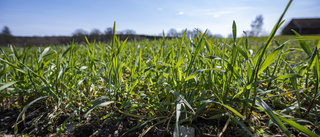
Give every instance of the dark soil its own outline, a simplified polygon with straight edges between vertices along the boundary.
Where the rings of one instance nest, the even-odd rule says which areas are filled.
[[[121,114],[115,114],[117,118],[101,120],[99,119],[104,115],[98,116],[92,116],[91,119],[84,119],[80,121],[75,120],[71,120],[65,123],[65,130],[58,136],[78,137],[85,137],[89,136],[100,137],[119,137],[132,128],[138,124],[138,121],[129,117],[121,116]],[[46,111],[47,109],[40,105],[33,105],[35,106],[27,110],[24,123],[21,119],[18,122],[18,135],[45,136],[51,136],[57,134],[62,125],[69,115],[60,115],[53,119],[49,119],[49,112]],[[195,128],[196,136],[201,136],[214,137],[220,132],[227,120],[227,117],[221,117],[223,118],[212,120],[208,120],[200,118],[194,120],[192,124],[184,123],[184,125]],[[14,125],[18,116],[22,109],[15,108],[11,108],[0,112],[0,135],[14,135]],[[162,125],[156,128],[153,128],[144,136],[149,137],[168,137],[172,136],[174,122],[168,127],[161,127]],[[223,135],[227,137],[236,136],[248,136],[245,131],[235,125],[230,125],[226,130]],[[144,128],[137,128],[137,129],[127,133],[123,136],[128,137],[135,137],[140,135],[150,125],[146,124]]]
[[[79,122],[76,120],[71,120],[65,124],[65,130],[58,136],[79,137],[86,137],[90,136],[99,137],[119,137],[125,133],[125,132],[137,125],[137,121],[132,121],[129,117],[120,119],[106,120],[100,120],[101,117],[98,116],[94,119],[84,119]],[[54,119],[49,119],[49,113],[45,111],[45,109],[41,107],[34,107],[27,110],[24,123],[20,118],[18,124],[18,135],[45,136],[49,136],[54,135],[59,132],[57,129],[60,129],[63,122],[70,116],[66,115],[62,115]],[[17,119],[22,109],[16,108],[11,108],[0,112],[0,135],[14,135],[14,126]],[[124,136],[129,137],[135,137],[140,135],[144,131],[138,128],[138,129],[132,131],[125,134]],[[155,132],[153,133],[151,132],[145,135],[147,137],[158,136],[162,136],[164,137],[168,136],[172,136],[168,133],[164,133],[160,134]]]
[[[1,112],[0,113],[0,134],[11,134],[13,133],[13,129],[12,127],[16,121],[17,116],[18,117],[20,110],[16,108],[10,109],[12,108],[5,110]]]

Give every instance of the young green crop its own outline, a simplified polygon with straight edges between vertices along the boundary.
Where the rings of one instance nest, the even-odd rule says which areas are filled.
[[[198,33],[197,37],[188,39],[182,36],[182,38],[168,39],[164,36],[162,40],[120,41],[114,33],[112,43],[95,43],[77,44],[73,43],[65,46],[29,47],[17,48],[13,46],[1,49],[0,60],[0,72],[1,110],[15,105],[23,107],[16,123],[16,132],[18,123],[23,120],[28,108],[35,103],[42,103],[49,113],[47,115],[50,120],[56,119],[63,114],[69,115],[56,133],[60,134],[65,128],[65,123],[69,121],[76,121],[81,122],[83,118],[94,117],[98,114],[104,114],[101,120],[111,118],[116,114],[122,118],[129,117],[141,120],[133,128],[122,134],[125,136],[128,132],[141,128],[145,129],[141,136],[156,128],[172,131],[174,136],[179,136],[179,125],[194,125],[199,118],[208,120],[226,118],[225,125],[219,128],[215,134],[222,135],[228,126],[240,127],[249,136],[280,134],[291,136],[295,130],[310,136],[316,136],[319,132],[319,80],[320,76],[319,53],[320,44],[319,37],[302,37],[297,33],[297,38],[291,37],[274,37],[275,33],[282,23],[284,12],[268,38],[237,38],[236,23],[233,23],[233,39],[222,39],[206,38],[205,34]],[[275,126],[282,132],[274,133],[270,126]],[[301,58],[290,58],[297,55]]]

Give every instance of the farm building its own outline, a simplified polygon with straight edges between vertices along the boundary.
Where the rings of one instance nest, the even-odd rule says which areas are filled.
[[[294,30],[300,34],[320,34],[320,18],[310,18],[306,19],[292,19],[282,30],[282,35],[291,35],[295,34],[290,30],[292,29]]]

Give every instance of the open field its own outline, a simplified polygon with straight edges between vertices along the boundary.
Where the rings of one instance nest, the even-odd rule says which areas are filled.
[[[191,127],[195,128],[196,136],[264,136],[273,135],[296,136],[320,136],[320,96],[319,89],[320,69],[319,58],[320,38],[316,36],[283,36],[273,37],[282,21],[281,17],[269,37],[261,38],[249,38],[245,37],[237,38],[236,25],[234,21],[233,26],[233,38],[222,39],[206,38],[204,33],[195,38],[183,38],[154,40],[130,41],[119,41],[114,33],[111,43],[92,43],[74,44],[57,46],[17,48],[13,46],[0,49],[0,123],[0,134],[41,135],[73,136],[179,136],[179,126]]]
[[[21,114],[17,120],[17,131],[29,134],[36,125],[23,125],[22,119],[24,114],[27,117],[34,113],[38,115],[25,119],[43,126],[44,133],[60,133],[68,123],[79,123],[79,128],[89,120],[98,121],[102,123],[109,121],[126,121],[127,127],[121,131],[121,135],[130,130],[140,133],[155,133],[159,130],[169,134],[174,131],[175,124],[196,127],[198,134],[205,133],[217,135],[224,132],[228,135],[259,135],[292,134],[299,135],[303,132],[310,134],[319,133],[319,108],[319,50],[318,41],[312,40],[306,42],[294,40],[296,37],[275,37],[280,40],[271,42],[269,48],[262,52],[266,38],[252,38],[230,39],[208,39],[201,37],[190,39],[175,39],[167,40],[119,42],[115,36],[114,43],[105,44],[99,43],[75,44],[64,46],[33,47],[19,48],[12,47],[2,49],[1,58],[1,111],[18,109]]]

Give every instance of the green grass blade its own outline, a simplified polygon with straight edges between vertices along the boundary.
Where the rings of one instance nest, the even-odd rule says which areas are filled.
[[[150,119],[138,124],[138,125],[128,130],[121,135],[123,136],[130,132],[131,131],[132,131],[138,128],[143,126],[148,123],[152,121],[160,119],[166,118],[168,117],[163,116],[157,117]],[[161,123],[157,123],[160,124],[164,122],[165,122],[166,119],[159,121]]]
[[[238,111],[231,107],[225,104],[220,104],[231,111],[241,118],[243,119],[244,118]]]
[[[320,40],[320,37],[316,36],[303,36],[299,37],[297,37],[293,40]]]
[[[36,99],[32,101],[28,104],[26,106],[25,105],[23,109],[18,116],[15,123],[14,127],[14,131],[15,135],[17,134],[18,130],[17,122],[18,122],[20,118],[24,115],[27,110],[31,105],[40,100],[45,98],[52,97],[51,95],[47,96],[43,96]]]
[[[302,132],[306,134],[311,137],[318,137],[320,136],[316,134],[311,131],[303,126],[289,119],[283,118],[282,116],[278,115],[279,118],[283,121],[289,125]]]
[[[210,70],[221,71],[221,69],[215,68],[211,69],[206,69],[198,70],[193,73],[187,77],[186,76],[185,81],[187,81],[193,78],[197,75],[205,71]]]
[[[60,135],[65,129],[65,127],[68,121],[72,118],[73,118],[76,113],[75,111],[72,115],[71,115],[65,120],[64,121],[61,126],[57,133],[56,132],[55,136],[60,136]]]
[[[47,49],[46,47],[40,55],[38,61],[38,63],[40,63],[43,57],[44,56],[45,56],[50,49],[50,47],[47,47]]]
[[[0,87],[0,91],[6,89],[8,87],[9,87],[14,84],[18,82],[19,81],[10,81],[12,82],[6,83]]]
[[[178,99],[177,99],[180,103],[184,103],[185,105],[189,107],[189,109],[191,109],[194,115],[195,113],[195,112],[191,106],[183,96],[179,93],[170,89],[166,89],[170,91],[170,93],[172,93],[178,97]]]
[[[11,63],[12,62],[10,62],[6,60],[2,60],[4,59],[0,58],[0,61],[7,64],[12,67],[21,72],[25,74],[27,74],[27,72],[26,72],[16,65]]]
[[[99,107],[104,107],[109,105],[113,103],[115,103],[115,101],[106,101],[108,102],[104,102],[97,104],[84,115],[84,117],[87,117],[88,114],[96,108]],[[100,99],[99,98],[99,100],[100,100]]]
[[[236,43],[237,33],[237,29],[235,21],[233,21],[232,30],[233,38],[234,46]]]
[[[193,54],[190,62],[189,63],[188,67],[186,72],[188,73],[185,73],[189,75],[191,72],[190,73],[191,67],[192,67],[196,57],[197,57],[198,53],[200,50],[202,46],[202,40],[204,39],[205,33],[201,38],[196,48],[196,49]]]
[[[228,109],[237,115],[241,118],[244,118],[238,111],[231,107],[225,104],[223,104],[219,102],[211,100],[205,100],[207,101],[202,101],[207,104],[207,105],[211,103],[215,103],[221,105],[226,108]]]
[[[289,78],[302,77],[300,74],[288,74],[284,75],[281,75],[276,77],[276,79],[284,79]]]
[[[240,47],[236,46],[235,47],[243,57],[247,60],[249,59],[248,53],[241,49]]]
[[[67,48],[68,49],[64,51],[61,57],[65,57],[70,50],[72,50],[73,46],[71,46]]]
[[[252,137],[254,136],[248,128],[240,121],[234,117],[230,114],[228,112],[228,115],[231,119],[232,120],[234,121],[239,125]]]
[[[305,51],[308,56],[310,56],[312,54],[310,49],[306,42],[307,41],[301,40],[299,40],[300,45],[303,50]],[[301,37],[301,35],[299,33],[292,29],[292,30],[295,34],[297,37],[296,39]]]
[[[314,64],[315,64],[313,70],[314,68],[314,77],[316,77],[315,83],[315,87],[314,96],[312,100],[311,105],[309,105],[309,107],[307,111],[308,113],[313,107],[313,105],[315,101],[319,97],[318,93],[319,91],[319,87],[320,73],[319,52],[318,52],[320,48],[320,41],[319,39],[318,44],[315,48],[314,53],[312,55],[311,59],[314,58],[316,58],[312,60],[316,60],[314,62],[315,63],[312,63],[313,61],[309,61],[313,64]],[[308,67],[312,67],[311,66],[311,65],[309,66],[309,65],[308,63]],[[309,70],[312,68],[306,68]],[[306,82],[306,86],[308,85]],[[307,78],[306,81],[308,80]],[[316,96],[318,95],[318,97]]]
[[[180,67],[179,66],[187,59],[183,57],[184,58],[182,58],[176,63],[175,67],[176,69]]]
[[[181,103],[177,103],[176,108],[176,119],[175,126],[173,134],[173,137],[180,137],[180,136],[179,133],[180,135],[179,126],[179,120],[181,113],[182,109],[181,111]]]
[[[181,57],[182,47],[185,37],[187,30],[188,29],[185,29],[182,35],[180,44],[179,45],[178,50],[179,50],[178,54],[178,58]]]
[[[284,16],[287,11],[293,0],[290,0],[286,7],[284,11],[275,25],[266,42],[263,48],[262,47],[262,51],[259,54],[257,58],[258,58],[257,63],[256,63],[253,71],[255,72],[252,74],[256,76],[252,76],[251,80],[256,80],[258,75],[257,74],[259,73],[255,73],[259,70],[260,65],[262,61],[263,56],[270,45],[272,40],[274,37],[276,33],[276,32],[279,28],[283,22],[282,20]]]
[[[49,83],[47,79],[42,76],[41,76],[35,72],[27,66],[24,64],[20,62],[18,62],[22,65],[33,74],[38,77],[46,84],[48,84]]]
[[[116,21],[114,21],[113,30],[112,44],[112,54],[115,54],[115,50],[114,52],[115,48],[116,40],[115,29],[116,25]]]
[[[311,56],[308,62],[308,64],[306,68],[306,69],[308,72],[313,68],[315,64],[315,60],[319,58],[315,58],[319,56],[317,56],[318,53],[319,48],[320,50],[320,41],[319,41],[317,46],[315,47],[314,51]]]
[[[270,65],[275,61],[276,56],[278,56],[278,55],[281,51],[285,45],[287,43],[284,43],[267,56],[267,57],[263,62],[260,68],[259,67],[258,75]]]
[[[235,21],[233,21],[232,29],[233,31],[233,44],[232,53],[232,57],[231,62],[232,66],[234,66],[236,59],[237,54],[236,51],[237,51],[235,47],[237,46],[236,43],[237,45],[236,41],[237,33],[236,29],[237,30]]]
[[[14,47],[16,46],[10,45],[10,48],[11,50],[14,54],[17,60],[19,60],[19,56],[16,48]]]
[[[167,120],[165,119],[163,120],[162,120],[158,122],[155,124],[154,124],[146,129],[146,130],[139,135],[139,137],[141,137],[145,136],[146,133],[150,131],[148,130],[150,130],[154,127],[165,122]]]
[[[128,39],[127,37],[125,40],[126,41],[123,41],[120,47],[119,47],[117,55],[119,55],[124,47],[125,47],[126,43]]]
[[[270,118],[274,123],[278,125],[278,126],[281,130],[283,132],[288,136],[291,137],[291,135],[287,129],[276,114],[273,111],[263,100],[257,97],[256,98],[256,105],[260,106]]]
[[[282,96],[291,94],[297,92],[302,92],[306,90],[309,90],[315,87],[308,87],[310,88],[302,89],[294,90],[290,91],[286,91],[286,93],[279,94],[271,96],[269,96],[261,99],[264,100],[270,98],[272,98]]]

